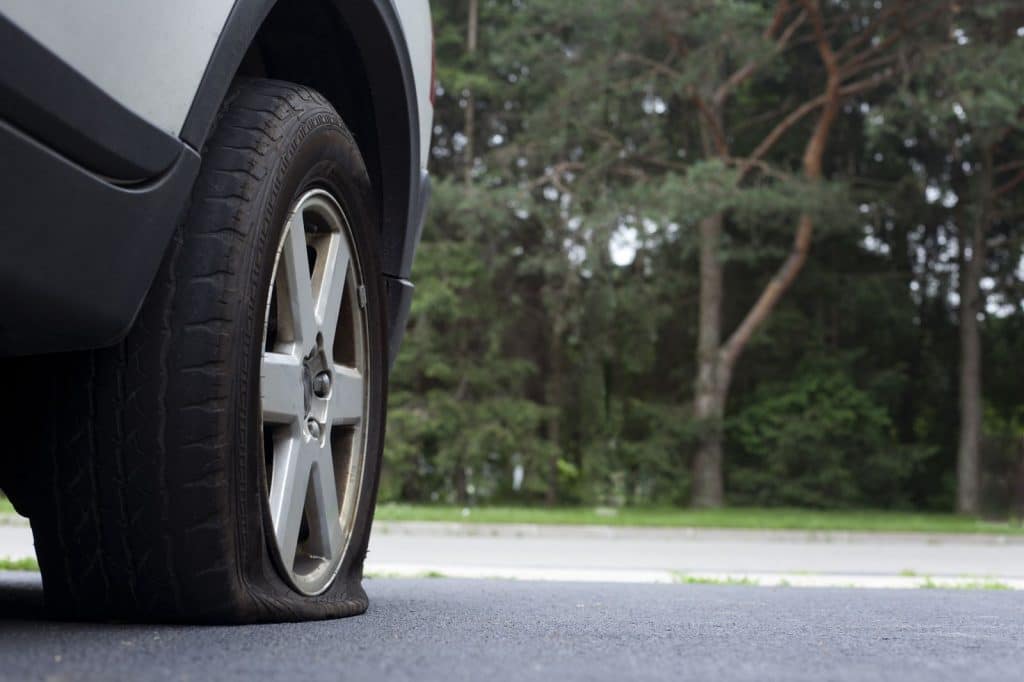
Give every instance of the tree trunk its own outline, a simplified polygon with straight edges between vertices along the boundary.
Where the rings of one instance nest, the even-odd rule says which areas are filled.
[[[957,492],[956,511],[965,514],[978,514],[980,510],[980,482],[982,435],[982,411],[983,407],[981,361],[981,343],[978,317],[984,307],[980,285],[986,258],[986,235],[991,213],[993,162],[991,148],[984,154],[981,184],[981,211],[973,227],[970,240],[971,254],[969,259],[962,258],[960,290],[960,427],[957,466]]]
[[[457,456],[452,473],[452,483],[455,493],[455,498],[456,504],[463,506],[467,505],[469,501],[468,490],[468,484],[466,468],[464,460],[461,454]],[[454,397],[456,405],[466,399],[469,386],[468,378],[463,375],[455,392]]]
[[[733,370],[751,337],[768,319],[805,264],[813,237],[814,221],[810,214],[802,214],[798,221],[790,254],[760,294],[757,300],[725,343],[721,344],[722,269],[719,250],[722,227],[722,215],[711,216],[700,224],[701,250],[700,329],[697,358],[697,374],[694,409],[701,433],[693,468],[692,504],[701,507],[717,507],[723,504],[722,424]],[[820,116],[805,147],[802,163],[805,179],[817,182],[823,177],[823,159],[832,128],[839,114],[843,97],[842,76],[838,59],[829,42],[819,3],[805,0],[804,4],[814,26],[820,56],[828,74]],[[716,107],[703,107],[702,140],[706,154],[728,155],[727,135],[719,134],[724,128],[720,101]],[[753,154],[757,158],[768,141],[767,137]]]
[[[547,437],[552,446],[552,451],[548,459],[547,484],[545,495],[545,505],[554,506],[558,503],[559,461],[561,454],[561,431],[562,407],[564,400],[564,372],[562,360],[562,338],[566,327],[563,314],[559,310],[552,326],[552,339],[549,345],[550,355],[548,366],[549,374],[546,386],[546,401],[551,411],[547,425]]]
[[[699,331],[696,359],[697,369],[694,391],[694,414],[699,430],[699,440],[692,464],[691,501],[695,507],[720,507],[724,502],[724,492],[722,462],[722,422],[728,386],[722,375],[720,363],[721,313],[723,290],[723,271],[720,259],[720,245],[723,222],[723,214],[716,214],[703,219],[699,225],[700,251]]]
[[[1019,521],[1024,519],[1024,433],[1018,437],[1017,445],[1018,461],[1014,483],[1014,488],[1012,497],[1013,503],[1011,508],[1013,517]]]
[[[960,426],[957,468],[957,512],[967,514],[977,514],[979,510],[980,457],[982,408],[981,401],[980,339],[975,302],[978,296],[978,284],[973,275],[975,257],[966,264],[965,280],[961,284],[960,335],[961,354],[960,367]]]
[[[460,506],[466,506],[469,500],[467,490],[468,484],[466,474],[465,464],[460,456],[457,460],[453,473],[453,485],[455,492],[456,504]]]
[[[465,118],[465,129],[466,141],[465,152],[464,181],[467,187],[472,183],[472,175],[475,162],[475,130],[476,126],[475,117],[476,110],[474,92],[469,88],[467,95]],[[471,58],[477,53],[478,39],[479,9],[479,0],[469,0],[467,27],[467,53]]]
[[[695,415],[700,423],[700,436],[692,467],[692,491],[691,504],[697,508],[720,508],[724,503],[722,425],[727,388],[718,386],[712,386],[698,394]]]

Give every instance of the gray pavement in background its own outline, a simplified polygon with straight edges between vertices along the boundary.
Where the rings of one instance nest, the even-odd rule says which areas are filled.
[[[237,627],[173,627],[53,623],[41,620],[41,593],[36,575],[0,573],[0,680],[399,680],[434,681],[628,680],[805,681],[889,680],[901,682],[1019,680],[1024,662],[1024,593],[978,591],[797,589],[696,585],[639,585],[409,579],[378,579],[366,581],[372,607],[364,617],[328,622]]]
[[[849,533],[817,533],[778,531],[667,529],[408,523],[379,523],[374,526],[367,564],[392,566],[410,562],[426,565],[535,568],[540,569],[663,570],[685,573],[795,573],[873,575],[919,574],[941,576],[989,576],[1024,580],[1024,537]]]
[[[18,523],[0,523],[0,558],[18,559],[35,555],[34,545],[32,535],[26,520],[23,524],[20,519]]]
[[[666,529],[380,522],[375,525],[367,560],[367,572],[388,575],[420,575],[434,572],[452,576],[647,582],[670,582],[679,575],[758,576],[759,583],[776,584],[762,575],[782,576],[787,584],[821,584],[890,587],[911,586],[908,576],[998,580],[1017,588],[1024,587],[1024,538],[1017,536],[836,533],[694,529]],[[0,557],[18,558],[33,555],[31,532],[26,525],[0,525]],[[838,577],[830,582],[809,580],[805,576]]]

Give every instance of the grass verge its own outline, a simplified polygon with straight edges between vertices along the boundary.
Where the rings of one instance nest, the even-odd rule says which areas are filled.
[[[0,493],[0,513],[16,513],[13,506],[9,500],[4,496]]]
[[[14,559],[4,558],[0,558],[0,571],[39,571],[39,567],[36,558],[31,558]]]
[[[673,573],[673,579],[676,584],[699,585],[718,585],[741,586],[760,586],[760,581],[746,577],[735,578],[735,577],[718,578],[695,576],[678,573]]]
[[[439,579],[448,577],[443,573],[431,570],[411,576],[399,573],[377,572],[371,572],[364,575],[364,579],[390,579],[413,578],[418,578]]]
[[[781,530],[944,533],[1024,535],[1024,528],[1018,523],[988,521],[958,515],[880,511],[827,511],[792,509],[735,508],[715,510],[694,510],[667,508],[620,508],[564,507],[560,508],[431,506],[386,503],[378,506],[375,518],[382,521],[431,521],[436,522],[600,525],[669,528],[673,527]]]
[[[920,586],[923,589],[945,589],[968,590],[1007,591],[1014,589],[1010,585],[994,580],[979,580],[952,582],[937,582],[928,576]]]

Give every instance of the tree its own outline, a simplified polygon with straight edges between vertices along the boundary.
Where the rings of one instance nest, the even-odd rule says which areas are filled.
[[[476,21],[469,0],[434,1],[439,80],[432,165],[436,194],[414,275],[418,288],[406,342],[391,379],[391,414],[383,499],[611,504],[683,504],[692,499],[694,455],[718,440],[719,463],[708,470],[742,503],[953,507],[956,488],[960,291],[959,235],[973,229],[983,193],[976,105],[962,123],[944,92],[965,72],[1013,56],[1007,40],[972,64],[945,63],[958,40],[954,32],[982,3],[760,0],[595,0],[591,2],[476,0]],[[983,296],[983,486],[1009,491],[1021,405],[1012,372],[993,371],[1020,346],[1020,247],[1019,136],[1011,133],[994,150],[992,207],[980,286]],[[840,73],[838,109],[828,124],[829,65],[822,55],[819,22]],[[720,411],[697,413],[701,361],[708,371]],[[856,479],[835,495],[814,494],[816,475]],[[1013,93],[1015,80],[974,93]],[[1024,21],[1000,20],[1011,35]],[[1006,493],[987,499],[1005,509]],[[472,25],[477,25],[475,53],[469,49]]]
[[[1024,90],[1024,43],[1017,28],[1024,19],[1019,3],[993,0],[961,6],[946,17],[945,33],[936,39],[940,49],[901,91],[887,112],[904,135],[923,140],[942,150],[929,177],[923,179],[934,201],[949,205],[950,223],[958,235],[958,308],[960,347],[959,378],[959,442],[957,452],[957,512],[972,514],[980,513],[984,405],[982,371],[981,323],[990,308],[981,282],[998,271],[998,263],[990,262],[990,242],[1008,243],[1019,221],[1006,219],[1024,179],[1024,162],[1021,158],[1024,111],[1019,94]]]
[[[824,180],[827,146],[845,101],[878,88],[909,67],[915,52],[907,44],[937,14],[938,2],[894,2],[879,6],[862,2],[823,6],[818,0],[780,0],[769,7],[759,2],[692,2],[679,7],[660,4],[657,12],[669,53],[661,60],[634,54],[627,56],[661,74],[692,102],[698,118],[703,156],[735,168],[738,188],[758,174],[776,177],[789,169],[769,164],[771,151],[786,137],[803,139],[799,173],[804,182],[814,186]],[[693,505],[716,507],[724,502],[722,423],[735,367],[754,334],[764,325],[807,261],[815,226],[815,215],[803,209],[796,220],[790,251],[731,333],[723,339],[723,236],[729,212],[710,212],[699,221],[701,287],[697,372],[694,387],[694,416],[702,425],[702,435],[693,460]],[[729,107],[735,99],[777,70],[808,59],[812,49],[822,69],[807,74],[809,82],[820,81],[820,88],[799,92],[796,102],[783,102],[776,123],[751,136],[749,122],[758,112],[741,115]]]

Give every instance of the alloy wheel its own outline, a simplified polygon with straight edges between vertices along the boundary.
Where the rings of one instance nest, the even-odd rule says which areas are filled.
[[[354,527],[366,457],[367,386],[367,325],[365,297],[349,224],[338,202],[322,188],[305,192],[295,203],[285,225],[277,253],[266,312],[260,386],[271,527],[269,543],[275,548],[280,571],[295,590],[307,595],[319,595],[330,586],[339,569]]]

